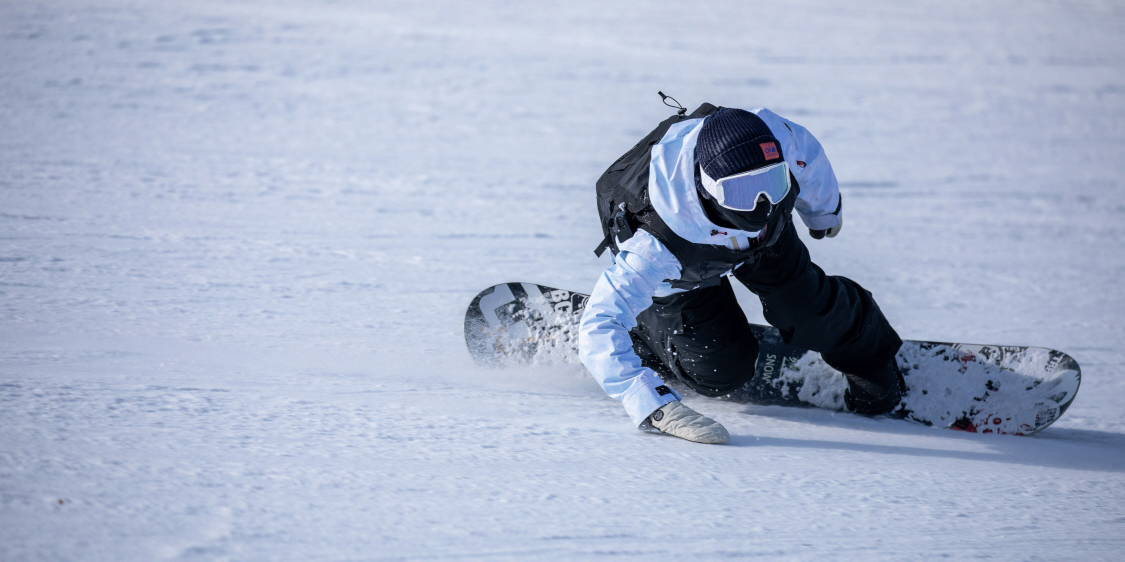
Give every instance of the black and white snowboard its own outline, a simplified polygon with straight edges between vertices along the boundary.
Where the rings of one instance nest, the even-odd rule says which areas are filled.
[[[1024,435],[1039,432],[1058,419],[1073,401],[1080,384],[1080,367],[1072,357],[1059,351],[1040,347],[979,345],[917,341],[906,341],[896,356],[908,389],[897,411],[909,421],[972,432]],[[467,311],[464,326],[468,349],[476,363],[495,367],[578,362],[578,326],[588,295],[527,283],[504,283],[486,289],[473,299]],[[805,406],[844,410],[843,393],[847,386],[844,376],[826,364],[818,353],[786,345],[776,328],[750,325],[761,346],[753,380],[727,398],[738,401]]]

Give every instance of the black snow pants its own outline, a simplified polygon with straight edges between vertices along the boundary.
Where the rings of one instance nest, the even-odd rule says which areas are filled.
[[[757,262],[745,264],[735,270],[733,276],[759,297],[766,321],[780,330],[785,343],[819,352],[828,364],[840,371],[864,378],[891,359],[903,343],[879,309],[871,294],[855,282],[844,277],[826,275],[820,267],[811,262],[808,251],[792,225],[788,225],[779,240],[760,254]],[[634,346],[644,362],[665,374],[669,371],[694,390],[706,396],[721,396],[736,390],[753,378],[759,346],[737,301],[729,280],[725,276],[719,285],[656,298],[652,306],[638,315],[638,326],[633,331]]]

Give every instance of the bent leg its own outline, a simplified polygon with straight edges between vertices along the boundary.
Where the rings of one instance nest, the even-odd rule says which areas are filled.
[[[721,396],[736,390],[752,378],[758,353],[758,344],[749,328],[747,319],[738,304],[729,280],[723,278],[720,285],[655,298],[652,306],[637,317],[638,327],[633,330],[634,338],[642,343],[634,346],[645,363],[660,371],[653,363],[657,362],[694,390],[706,396]]]
[[[807,248],[798,237],[794,227],[788,226],[775,245],[763,252],[757,263],[745,265],[735,271],[736,278],[760,297],[766,321],[779,329],[786,343],[819,352],[828,364],[844,373],[864,379],[884,379],[883,369],[897,352],[902,342],[881,311],[870,293],[849,278],[826,275],[820,267],[811,262]]]

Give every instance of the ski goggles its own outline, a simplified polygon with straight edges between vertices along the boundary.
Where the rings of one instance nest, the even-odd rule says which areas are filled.
[[[765,196],[771,204],[775,205],[783,200],[790,190],[790,176],[788,166],[784,161],[772,165],[714,180],[700,169],[702,184],[708,195],[723,207],[737,211],[752,211],[756,206],[760,196]]]

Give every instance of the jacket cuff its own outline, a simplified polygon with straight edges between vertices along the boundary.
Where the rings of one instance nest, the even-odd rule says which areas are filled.
[[[646,372],[636,378],[622,399],[622,403],[635,426],[639,428],[651,413],[668,403],[682,399],[680,395],[666,385],[654,371],[646,369]]]
[[[799,213],[807,228],[813,230],[828,230],[840,224],[840,217],[836,215],[831,214],[816,216],[807,216],[802,213]]]
[[[827,230],[835,227],[842,223],[842,195],[837,193],[837,204],[836,208],[833,212],[824,214],[816,215],[806,214],[799,209],[797,210],[806,226],[811,230]]]

